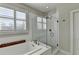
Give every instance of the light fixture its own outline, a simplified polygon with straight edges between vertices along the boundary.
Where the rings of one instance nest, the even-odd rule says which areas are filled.
[[[48,6],[45,7],[48,8]]]

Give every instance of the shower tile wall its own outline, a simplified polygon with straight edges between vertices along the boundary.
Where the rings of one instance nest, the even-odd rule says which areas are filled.
[[[36,16],[36,15],[33,14],[32,17],[33,15],[32,20],[32,40],[38,40],[44,43],[46,43],[52,46],[57,47],[58,41],[58,32],[59,28],[58,30],[58,25],[57,20],[58,20],[55,13],[53,16],[55,16],[50,18],[51,19],[47,19],[47,31],[45,30],[37,30]],[[49,29],[52,29],[52,32],[49,32]],[[47,34],[47,35],[46,36],[46,34]],[[50,36],[50,34],[51,34],[51,35]]]
[[[48,26],[47,24],[48,28],[48,44],[52,46],[57,47],[58,41],[58,25],[57,20],[58,20],[56,16],[52,15],[54,16],[49,18],[51,19],[48,19]],[[50,32],[49,29],[53,30]]]

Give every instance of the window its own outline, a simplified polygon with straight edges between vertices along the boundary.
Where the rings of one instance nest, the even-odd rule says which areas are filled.
[[[25,21],[17,20],[16,21],[16,30],[22,30],[20,31],[25,30],[26,30],[26,22]]]
[[[26,20],[26,14],[22,12],[16,11],[16,19],[19,19]]]
[[[43,29],[46,29],[46,18],[43,18]]]
[[[37,17],[37,28],[40,29],[46,29],[46,19],[45,18]]]
[[[14,23],[13,19],[0,18],[0,30],[14,30]]]
[[[2,7],[0,7],[0,32],[3,31],[18,31],[19,32],[26,31],[26,13],[18,11],[17,11],[10,9]]]
[[[37,27],[38,29],[42,29],[42,23],[37,23]]]
[[[20,30],[23,31],[21,30],[26,30],[26,13],[21,13],[23,12],[16,11],[16,30]]]
[[[41,17],[37,17],[37,27],[38,29],[42,29],[42,18]]]
[[[41,17],[37,17],[37,22],[42,22],[42,18]]]
[[[3,17],[14,18],[14,10],[8,9],[9,8],[0,7],[0,17]]]
[[[0,8],[0,30],[6,30],[4,31],[8,30],[6,31],[10,30],[14,30],[14,11],[13,10],[1,7]]]

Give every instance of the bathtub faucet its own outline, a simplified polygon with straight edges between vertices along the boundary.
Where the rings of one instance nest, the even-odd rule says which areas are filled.
[[[39,45],[39,44],[38,40],[33,40],[35,44]]]

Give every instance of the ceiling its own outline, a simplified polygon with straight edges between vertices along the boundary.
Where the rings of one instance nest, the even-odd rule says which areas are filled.
[[[26,3],[24,4],[29,6],[42,12],[45,12],[46,13],[54,9],[55,9],[58,4],[56,3]]]
[[[61,6],[71,8],[73,8],[74,6],[76,6],[74,7],[79,6],[79,3],[23,3],[26,5],[39,11],[46,13],[50,12],[48,11],[56,10],[56,7]]]

